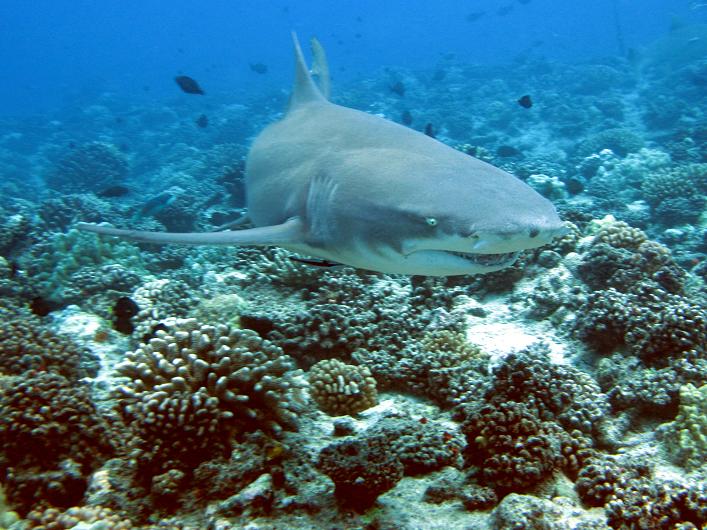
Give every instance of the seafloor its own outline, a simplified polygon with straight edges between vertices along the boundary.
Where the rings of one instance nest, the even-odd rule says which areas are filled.
[[[526,252],[513,267],[489,275],[440,279],[383,275],[345,268],[318,268],[293,261],[280,249],[165,247],[131,243],[75,231],[78,220],[168,231],[208,231],[235,219],[243,206],[243,162],[250,139],[286,106],[284,91],[219,100],[183,95],[168,105],[135,104],[115,94],[79,99],[50,114],[0,121],[0,480],[4,497],[0,527],[56,529],[184,528],[189,529],[687,529],[707,526],[707,260],[707,28],[679,28],[642,52],[581,65],[546,61],[534,52],[501,67],[473,66],[447,56],[430,72],[392,68],[334,89],[334,101],[433,132],[439,140],[510,171],[553,200],[570,228],[567,235],[543,248]],[[526,109],[516,101],[527,93],[534,104]]]

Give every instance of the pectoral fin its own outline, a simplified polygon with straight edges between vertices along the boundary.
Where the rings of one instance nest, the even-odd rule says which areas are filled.
[[[119,237],[125,239],[147,243],[164,244],[205,245],[241,245],[264,246],[293,244],[302,241],[302,233],[303,229],[301,219],[294,217],[281,224],[241,230],[200,233],[182,233],[156,232],[118,229],[106,226],[86,223],[79,223],[76,227],[80,230],[99,234]]]

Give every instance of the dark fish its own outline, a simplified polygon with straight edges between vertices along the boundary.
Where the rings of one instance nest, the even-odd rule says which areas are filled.
[[[117,299],[113,307],[113,314],[114,318],[113,323],[113,328],[121,333],[128,335],[134,331],[134,325],[130,319],[139,312],[139,307],[131,298],[124,296]]]
[[[404,110],[402,113],[401,117],[401,121],[404,125],[409,126],[411,125],[413,121],[413,117],[409,110]]]
[[[63,306],[58,303],[44,298],[40,296],[35,296],[30,302],[29,306],[32,313],[36,315],[41,317],[46,316],[51,312],[59,309]]]
[[[131,190],[128,187],[120,185],[116,185],[105,188],[95,194],[100,197],[110,198],[121,197],[129,194]]]
[[[517,100],[518,104],[523,107],[527,109],[527,108],[531,108],[533,104],[530,96],[528,95],[523,95],[522,97]]]
[[[205,93],[201,88],[196,80],[188,76],[181,75],[174,78],[176,82],[184,93],[204,95]]]
[[[146,201],[137,214],[136,217],[141,217],[154,216],[168,206],[172,204],[176,200],[176,196],[169,192],[164,192]]]
[[[439,81],[443,80],[446,76],[447,72],[442,68],[438,68],[433,75],[432,80],[435,81]]]
[[[479,12],[473,12],[466,15],[465,20],[468,22],[474,22],[482,18],[486,13],[483,11]]]
[[[117,299],[113,307],[113,315],[118,318],[129,318],[136,315],[139,311],[139,307],[130,297],[124,296]]]
[[[405,86],[402,81],[398,81],[389,87],[390,91],[396,94],[402,98],[405,94]]]
[[[275,329],[274,323],[269,317],[258,315],[241,314],[239,318],[240,327],[244,329],[249,329],[254,331],[263,338],[267,338],[268,334]]]
[[[322,259],[312,258],[305,258],[294,256],[289,256],[289,259],[294,262],[301,263],[312,266],[321,267],[325,268],[330,267],[340,266],[341,264],[339,263]]]
[[[19,266],[16,262],[12,261],[9,262],[10,268],[10,278],[14,278],[18,276],[19,276],[20,271],[20,267]]]
[[[499,16],[505,16],[512,12],[514,8],[514,4],[508,4],[510,5],[503,6],[499,8],[495,13]]]
[[[267,65],[266,65],[262,63],[250,63],[250,69],[254,72],[255,72],[259,74],[263,74],[267,73],[268,69]]]
[[[521,152],[517,149],[511,146],[507,145],[503,145],[498,148],[496,152],[498,156],[503,158],[520,156]]]
[[[432,138],[436,138],[433,126],[431,123],[427,123],[424,129],[424,134]]]
[[[208,118],[205,114],[201,114],[195,121],[196,125],[201,128],[204,128],[208,126],[209,122]]]

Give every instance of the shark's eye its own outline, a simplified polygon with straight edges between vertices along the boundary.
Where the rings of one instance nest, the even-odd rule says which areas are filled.
[[[426,220],[427,225],[431,226],[432,227],[437,226],[438,222],[438,221],[436,218],[432,217],[427,217]]]

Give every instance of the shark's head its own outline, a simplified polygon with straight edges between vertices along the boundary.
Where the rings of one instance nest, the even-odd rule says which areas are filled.
[[[366,211],[357,211],[353,224],[359,236],[355,251],[367,261],[356,266],[386,272],[439,276],[474,274],[492,272],[511,265],[521,251],[543,246],[567,230],[552,203],[522,181],[500,169],[463,154],[463,159],[427,170],[422,176],[408,175],[395,186],[395,193],[385,193],[385,177],[374,202],[365,204]],[[363,229],[366,224],[372,229]]]

